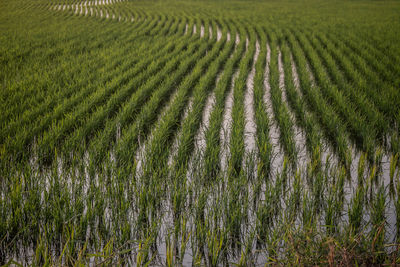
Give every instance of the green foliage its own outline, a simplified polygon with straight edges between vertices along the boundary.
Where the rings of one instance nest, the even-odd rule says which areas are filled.
[[[101,265],[174,266],[252,266],[262,264],[285,265],[399,265],[398,245],[400,233],[399,129],[400,117],[400,34],[399,3],[395,1],[218,1],[22,0],[2,0],[0,17],[0,265],[67,266]],[[254,119],[254,151],[248,152],[246,123]],[[300,158],[302,144],[306,149],[306,158]],[[299,130],[304,134],[304,140],[296,136]]]

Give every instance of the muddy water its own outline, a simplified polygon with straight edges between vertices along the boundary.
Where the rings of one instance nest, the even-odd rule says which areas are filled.
[[[285,83],[285,76],[282,59],[282,55],[280,49],[278,52],[278,58],[279,80],[279,86],[282,92],[282,98],[284,105],[286,105],[288,111],[292,121],[293,122],[294,138],[297,154],[297,161],[300,165],[300,169],[304,169],[308,159],[307,156],[306,143],[306,139],[304,131],[297,125],[295,120],[295,116],[291,109],[289,104],[287,98]],[[293,70],[293,64],[292,67]]]
[[[195,35],[197,31],[196,23],[195,25],[194,23],[193,28],[193,35]]]
[[[205,30],[204,25],[201,25],[200,30],[200,37],[203,38],[205,33]]]
[[[232,76],[230,89],[226,98],[224,107],[225,107],[222,124],[220,135],[221,143],[221,153],[220,164],[222,172],[225,173],[227,169],[227,165],[229,156],[229,145],[231,133],[232,121],[232,111],[234,98],[233,95],[233,90],[235,85],[235,81],[239,74],[239,70],[237,69]],[[240,42],[239,34],[236,34],[235,45],[235,50]],[[230,34],[228,31],[229,38],[230,40]],[[234,56],[232,53],[230,57]]]
[[[215,104],[215,94],[213,91],[208,97],[206,101],[206,103],[202,119],[201,127],[200,125],[199,131],[195,139],[196,141],[197,150],[200,151],[204,151],[206,144],[205,136],[205,132],[208,128],[210,121],[210,116],[212,111]],[[221,73],[220,73],[217,78],[216,84],[219,80],[220,79]]]
[[[283,152],[281,148],[279,138],[280,134],[275,118],[274,120],[274,115],[272,107],[271,93],[270,92],[271,88],[269,83],[269,79],[270,73],[269,66],[271,58],[271,51],[269,46],[267,43],[267,54],[265,71],[264,76],[264,84],[265,90],[264,101],[269,118],[270,122],[270,137],[272,148],[272,158],[271,162],[272,176],[275,179],[277,174],[281,172],[283,164],[284,156]]]
[[[79,4],[75,4],[65,5],[67,4],[60,5],[60,4],[52,6],[48,9],[53,10],[63,10],[61,11],[73,9],[75,14],[83,15],[87,16],[89,12],[89,11],[88,7],[106,5],[112,5],[123,1],[111,1],[105,0],[99,1],[95,0],[97,1],[88,1],[80,2]],[[91,13],[90,11],[91,15],[92,17],[92,11]]]
[[[220,28],[217,26],[217,41],[220,41],[222,37],[222,33]],[[229,40],[226,41],[230,41],[230,33],[229,35]]]
[[[291,68],[293,77],[293,82],[296,90],[299,95],[303,98],[303,96],[302,92],[300,88],[300,82],[296,66],[292,55],[290,55],[291,64]]]
[[[260,45],[258,39],[256,42],[256,47],[252,65],[251,70],[247,78],[246,84],[247,88],[245,94],[244,106],[245,110],[245,131],[244,133],[245,151],[246,154],[252,154],[256,152],[256,127],[254,109],[254,85],[255,67],[260,51]]]
[[[222,124],[220,136],[221,140],[221,161],[220,163],[222,171],[225,172],[227,169],[227,163],[229,155],[229,142],[231,134],[232,119],[233,97],[233,90],[235,83],[235,81],[239,74],[239,70],[236,70],[231,80],[231,86],[225,102],[225,107]]]

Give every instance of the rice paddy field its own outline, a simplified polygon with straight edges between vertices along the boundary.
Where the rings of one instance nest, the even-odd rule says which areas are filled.
[[[400,264],[400,1],[286,0],[247,1],[243,0],[166,0],[162,1],[92,0],[1,0],[0,8],[0,265],[65,266],[127,266],[249,266],[284,265],[375,266]]]

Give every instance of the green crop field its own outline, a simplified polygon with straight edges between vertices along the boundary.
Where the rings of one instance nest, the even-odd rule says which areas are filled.
[[[65,266],[116,266],[232,266],[299,265],[342,266],[399,265],[400,261],[400,1],[334,0],[32,0],[0,0],[0,265]]]

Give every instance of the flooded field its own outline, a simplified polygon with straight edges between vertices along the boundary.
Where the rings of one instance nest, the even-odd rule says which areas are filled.
[[[73,0],[5,0],[0,17],[1,80],[0,151],[0,264],[45,265],[230,266],[301,265],[399,265],[400,215],[400,138],[400,56],[400,4],[396,2],[323,2],[318,1],[282,2],[183,1]]]

